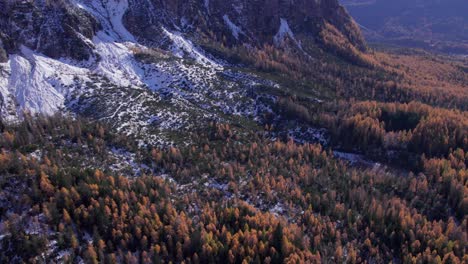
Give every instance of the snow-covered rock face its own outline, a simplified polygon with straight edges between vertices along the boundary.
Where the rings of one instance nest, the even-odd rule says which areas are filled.
[[[175,29],[192,32],[196,29],[202,32],[214,32],[219,39],[227,37],[231,45],[235,45],[247,43],[251,45],[262,45],[266,43],[274,43],[275,35],[283,24],[283,20],[288,21],[289,28],[294,32],[312,40],[316,39],[326,23],[334,26],[346,36],[350,42],[360,49],[365,49],[364,40],[351,18],[337,0],[262,0],[258,1],[244,0],[212,0],[208,1],[196,0],[129,0],[129,11],[124,17],[124,22],[132,33],[140,38],[156,44],[161,38],[161,24],[170,29]]]
[[[241,116],[258,120],[267,112],[271,112],[270,106],[277,98],[261,91],[266,87],[279,90],[278,84],[253,75],[229,69],[225,64],[209,55],[196,45],[196,34],[211,31],[220,36],[231,36],[232,45],[242,44],[261,45],[264,41],[280,45],[285,38],[291,39],[300,47],[298,36],[316,36],[318,22],[324,19],[330,23],[339,23],[329,13],[342,12],[335,0],[321,1],[304,1],[192,0],[58,0],[54,1],[34,0],[18,1],[0,1],[0,116],[7,121],[18,120],[24,111],[49,114],[64,110],[107,121],[121,132],[144,138],[145,142],[164,144],[170,141],[164,135],[167,131],[189,129],[212,120],[222,120],[228,116]],[[343,10],[342,18],[347,22],[351,21]],[[344,25],[345,32],[352,32]]]
[[[4,121],[14,121],[21,117],[24,111],[35,113],[52,114],[58,111],[70,111],[108,122],[121,132],[141,138],[143,143],[166,144],[172,142],[164,135],[171,131],[189,129],[225,115],[238,115],[256,119],[263,113],[271,111],[265,102],[273,102],[275,98],[256,95],[252,91],[266,86],[277,87],[274,83],[263,80],[253,75],[225,70],[224,65],[206,54],[179,31],[162,27],[167,51],[151,48],[138,42],[136,37],[128,31],[121,18],[128,12],[129,6],[127,0],[74,0],[68,8],[78,13],[84,13],[95,21],[100,29],[90,36],[74,31],[81,43],[89,48],[90,57],[79,60],[72,56],[63,56],[56,58],[40,49],[35,50],[30,47],[34,41],[28,42],[18,39],[6,62],[0,62],[0,114]]]
[[[15,99],[4,103],[5,110],[9,108],[13,109],[13,103],[16,102],[17,108],[15,112],[10,112],[10,116],[18,115],[24,110],[28,110],[33,113],[39,113],[52,114],[64,107],[64,91],[70,86],[74,84],[74,76],[86,75],[88,71],[72,65],[37,54],[22,45],[21,49],[23,55],[12,55],[7,63],[2,65],[5,71],[5,74],[0,82],[3,87],[1,91],[3,98]]]
[[[281,20],[279,29],[277,33],[274,37],[274,42],[276,45],[280,45],[284,40],[285,38],[289,38],[297,42],[294,36],[294,34],[290,28],[288,23],[286,19],[282,18],[281,17],[280,22]]]

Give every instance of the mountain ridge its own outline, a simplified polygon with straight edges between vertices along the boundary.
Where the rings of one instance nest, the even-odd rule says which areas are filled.
[[[357,29],[343,7],[339,5],[338,1],[324,1],[320,2],[310,1],[261,1],[251,2],[243,0],[229,1],[191,1],[187,4],[183,1],[169,1],[169,4],[161,1],[160,5],[168,7],[170,19],[164,13],[160,19],[153,16],[154,12],[139,12],[139,10],[150,10],[156,8],[149,2],[145,2],[151,6],[146,6],[137,0],[130,0],[129,5],[129,12],[123,17],[133,34],[147,40],[151,40],[159,30],[157,25],[155,29],[156,21],[180,29],[189,31],[195,28],[204,33],[214,31],[217,39],[221,39],[222,35],[228,37],[231,44],[238,44],[247,43],[253,45],[261,45],[265,43],[273,43],[273,39],[284,21],[288,22],[291,29],[297,34],[302,34],[306,36],[316,38],[326,22],[338,28],[351,42],[362,50],[366,49],[365,44]],[[234,27],[239,30],[240,34],[229,32]],[[140,26],[137,20],[148,22]]]
[[[363,26],[363,33],[368,41],[375,42],[393,44],[399,46],[422,48],[433,51],[454,54],[468,54],[468,48],[467,5],[466,1],[461,0],[431,1],[408,0],[393,1],[391,2],[380,0],[369,1],[365,0],[341,0],[340,2],[345,6],[358,23]]]
[[[151,138],[148,133],[155,137],[150,142],[172,142],[161,131],[152,133],[147,132],[155,129],[155,121],[162,131],[193,127],[195,123],[201,125],[214,119],[219,120],[241,116],[260,121],[269,112],[277,97],[261,91],[263,85],[275,90],[282,90],[276,82],[236,69],[232,71],[233,65],[204,51],[197,43],[203,37],[214,43],[220,43],[229,36],[228,45],[251,49],[263,49],[264,45],[276,46],[280,49],[299,51],[299,56],[308,58],[313,56],[302,49],[302,43],[311,42],[317,50],[327,51],[327,46],[319,40],[323,34],[316,32],[317,27],[300,26],[285,13],[279,12],[279,1],[257,3],[271,5],[267,21],[256,30],[269,32],[268,37],[253,39],[255,32],[248,32],[247,24],[256,23],[253,12],[258,6],[250,7],[246,15],[235,18],[232,12],[244,14],[242,10],[236,10],[234,3],[248,3],[235,0],[228,5],[220,1],[194,1],[184,5],[180,2],[167,1],[113,0],[67,0],[51,1],[30,0],[26,1],[2,1],[2,16],[0,20],[1,42],[7,56],[1,64],[0,92],[2,96],[1,115],[6,122],[20,119],[24,111],[51,115],[62,111],[90,116],[96,119],[111,121],[120,132],[141,134],[145,138]],[[323,18],[322,24],[340,36],[344,42],[354,47],[354,42],[344,36],[348,34],[357,36],[356,49],[366,49],[358,31],[351,33],[342,32],[332,26],[333,21]],[[346,12],[334,0],[330,0],[320,12],[310,15],[319,18],[333,12]],[[318,2],[302,1],[309,9],[317,6]],[[353,29],[352,19],[346,15],[345,19]],[[191,24],[197,20],[200,26],[198,30]],[[297,21],[302,21],[305,17],[299,13]],[[243,34],[253,36],[242,39]],[[218,37],[210,29],[219,32]],[[140,21],[155,25],[148,26]],[[299,4],[295,10],[301,10]]]
[[[103,27],[101,18],[107,20],[111,19],[123,25],[142,43],[158,46],[164,35],[163,28],[191,34],[199,32],[207,36],[214,33],[213,40],[219,41],[224,37],[228,38],[231,45],[245,44],[259,47],[265,43],[272,44],[284,20],[296,35],[303,35],[304,40],[315,42],[320,40],[320,33],[327,23],[337,28],[350,43],[361,50],[365,50],[365,43],[360,34],[359,30],[343,8],[334,0],[318,2],[310,1],[290,2],[292,1],[264,1],[252,3],[239,0],[227,2],[223,1],[179,1],[101,0],[72,0],[46,1],[31,0],[27,1],[2,1],[2,19],[0,19],[0,37],[7,54],[17,53],[20,44],[53,58],[68,57],[79,60],[86,60],[93,56],[92,49],[81,36],[91,39]],[[121,9],[121,18],[107,12],[112,9]],[[232,33],[232,27],[238,27],[240,34]],[[262,10],[261,16],[258,15],[258,10]],[[88,6],[93,8],[79,8]]]

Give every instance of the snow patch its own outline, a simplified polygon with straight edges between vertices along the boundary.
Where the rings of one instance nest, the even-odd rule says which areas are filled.
[[[209,14],[210,12],[209,6],[210,4],[210,0],[204,0],[204,5],[206,9],[208,12]]]
[[[128,0],[75,0],[75,4],[79,7],[88,12],[97,18],[103,26],[103,30],[98,32],[91,42],[95,45],[95,50],[100,56],[98,63],[93,72],[106,77],[114,84],[120,86],[139,86],[143,85],[142,79],[143,71],[135,60],[131,50],[132,46],[137,46],[135,38],[125,27],[122,22],[123,17],[128,8]]]
[[[281,44],[284,40],[287,37],[291,38],[295,43],[299,45],[299,44],[296,40],[294,34],[290,28],[288,23],[286,19],[282,18],[280,20],[280,26],[279,30],[275,36],[274,37],[274,42],[276,46],[281,45]]]
[[[124,41],[136,42],[134,37],[125,27],[122,22],[123,17],[128,9],[128,0],[74,0],[76,6],[86,11],[96,17],[100,21],[104,28],[105,33],[117,40]]]
[[[213,60],[212,60],[207,57],[200,51],[194,46],[192,42],[186,39],[178,33],[173,33],[167,30],[166,28],[162,27],[164,33],[173,43],[172,51],[175,56],[182,58],[186,55],[198,62],[198,63],[207,67],[212,67],[217,68],[221,70],[222,66]]]
[[[20,114],[26,109],[32,113],[39,113],[52,114],[64,107],[65,95],[68,91],[69,86],[73,84],[75,77],[88,74],[88,70],[77,67],[59,60],[54,60],[34,52],[23,46],[21,47],[22,55],[11,55],[7,64],[7,68],[10,72],[8,79],[2,78],[0,91],[5,99],[10,96],[14,96],[17,105],[16,110],[16,114]],[[3,86],[6,82],[8,84]]]
[[[333,152],[334,157],[345,161],[349,163],[350,165],[355,166],[364,166],[370,168],[379,168],[380,164],[369,160],[363,155],[354,153],[344,152],[343,152],[335,150]]]
[[[278,216],[283,215],[286,210],[285,210],[283,205],[279,202],[273,207],[268,211],[276,216]]]
[[[0,63],[0,118],[7,119],[8,119],[10,114],[8,113],[10,112],[8,108],[10,105],[10,107],[14,105],[12,98],[12,96],[8,88],[8,81],[10,77],[11,73],[10,65],[9,61],[5,63]],[[10,120],[4,120],[8,122]]]
[[[101,58],[97,66],[94,70],[95,73],[105,76],[113,83],[120,86],[139,86],[143,85],[142,79],[143,71],[138,65],[134,58],[133,53],[130,48],[132,43],[119,43],[112,40],[109,35],[102,32],[99,32],[95,38],[94,36],[93,42],[95,45],[97,53],[101,56]]]
[[[242,14],[244,7],[242,3],[240,3],[236,5],[234,3],[233,6],[234,9],[239,15]]]
[[[225,23],[230,29],[232,33],[232,34],[236,39],[237,40],[239,39],[239,35],[244,33],[241,28],[236,25],[232,22],[228,16],[229,15],[224,15],[223,18]]]

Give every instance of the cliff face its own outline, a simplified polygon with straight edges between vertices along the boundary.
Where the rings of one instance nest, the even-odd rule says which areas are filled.
[[[16,53],[21,45],[40,52],[52,58],[69,57],[79,60],[88,60],[92,54],[92,49],[83,38],[91,38],[100,28],[96,20],[89,14],[71,4],[71,2],[65,0],[49,1],[17,1],[15,0],[11,1],[2,0],[0,3],[0,42],[5,50],[9,53]]]
[[[339,55],[347,56],[348,50],[365,49],[365,44],[351,19],[335,0],[319,1],[293,0],[231,0],[0,0],[0,116],[6,121],[19,119],[24,112],[52,114],[65,109],[101,120],[105,119],[126,132],[154,130],[154,122],[160,122],[160,128],[169,130],[187,128],[200,119],[210,120],[223,118],[211,109],[220,109],[223,114],[241,114],[249,118],[263,118],[265,112],[270,112],[272,100],[269,94],[253,93],[254,89],[266,86],[276,89],[280,86],[271,80],[226,67],[224,59],[212,56],[204,49],[206,41],[218,42],[209,50],[215,51],[221,41],[226,46],[262,47],[266,44],[273,44],[304,58],[329,58],[320,54],[329,49]],[[159,142],[159,135],[155,135],[151,142]],[[336,47],[341,48],[345,52],[336,52]]]
[[[349,38],[351,42],[360,47],[364,47],[364,42],[360,36],[359,30],[354,27],[352,20],[336,0],[317,1],[313,0],[263,0],[257,1],[239,0],[227,5],[226,1],[217,0],[213,2],[213,13],[217,16],[223,16],[223,14],[227,14],[249,32],[252,38],[259,36],[261,41],[266,42],[271,41],[273,36],[277,34],[281,24],[281,19],[287,21],[289,27],[294,34],[302,34],[313,38],[317,37],[318,33],[323,29],[324,23],[330,23],[338,29]]]
[[[148,1],[136,0],[129,0],[129,10],[125,18],[125,24],[133,34],[147,41],[157,42],[160,37],[161,25],[175,29],[190,31],[195,29],[213,34],[218,37],[221,35],[228,38],[231,45],[243,43],[256,44],[273,43],[282,26],[287,25],[287,29],[297,35],[301,35],[312,40],[318,40],[320,32],[325,28],[325,24],[330,24],[343,34],[351,44],[361,50],[365,50],[365,43],[358,28],[342,6],[335,0],[233,0],[229,1],[223,0],[152,0]]]
[[[103,26],[98,22],[104,17],[111,21],[113,14],[97,14],[91,10],[80,8],[80,5],[95,6],[124,6],[126,10],[122,19],[125,27],[140,41],[158,46],[164,39],[163,28],[193,35],[199,32],[217,39],[226,39],[229,45],[249,44],[253,46],[273,43],[286,36],[320,42],[320,34],[326,26],[332,25],[352,45],[361,50],[365,50],[365,43],[353,21],[337,0],[165,0],[30,0],[26,1],[12,0],[0,0],[0,60],[5,61],[6,57],[3,53],[17,53],[20,44],[53,58],[68,57],[78,60],[87,60],[95,54],[87,39],[91,39]]]
[[[356,20],[365,27],[364,33],[369,40],[376,42],[395,44],[399,46],[404,46],[420,48],[451,54],[468,54],[468,21],[467,10],[468,2],[465,0],[446,0],[442,1],[436,0],[392,0],[394,1],[380,0],[371,1],[365,0],[341,0]]]

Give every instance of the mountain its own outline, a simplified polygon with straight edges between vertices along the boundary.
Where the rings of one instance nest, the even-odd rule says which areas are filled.
[[[1,1],[2,17],[1,23],[3,48],[9,53],[17,52],[20,44],[53,58],[68,57],[78,60],[87,60],[92,54],[92,48],[87,43],[86,39],[91,39],[102,29],[117,39],[125,41],[136,41],[153,46],[160,46],[167,36],[166,31],[176,31],[189,35],[194,38],[201,34],[212,34],[214,39],[229,38],[229,45],[247,44],[252,45],[261,45],[278,41],[287,36],[301,40],[314,42],[320,40],[319,33],[328,25],[334,28],[350,42],[361,50],[365,50],[365,44],[356,26],[343,8],[335,1],[314,2],[310,1],[227,1],[159,1],[125,0],[120,1],[106,0],[87,0],[73,1],[69,0],[49,1]],[[264,10],[259,16],[258,10]],[[127,29],[132,35],[128,34]]]
[[[417,98],[426,103],[433,103],[435,99],[443,101],[443,105],[466,107],[463,91],[464,79],[451,79],[449,88],[443,86],[445,79],[438,78],[422,84],[403,72],[397,62],[368,50],[357,25],[337,1],[215,1],[77,0],[44,1],[40,0],[9,1],[3,0],[0,4],[0,94],[0,115],[5,122],[13,122],[21,119],[24,111],[34,114],[51,114],[65,112],[109,123],[120,132],[135,136],[144,143],[169,144],[179,141],[191,142],[187,134],[197,128],[202,128],[212,121],[263,124],[273,121],[283,123],[278,106],[281,98],[300,95],[301,101],[315,103],[340,98],[353,98],[387,100],[389,91],[403,97],[407,101]],[[456,76],[464,68],[450,68]],[[321,140],[320,133],[313,132],[312,137]],[[395,88],[391,83],[400,83]]]
[[[119,129],[128,133],[136,133],[151,141],[146,131],[154,129],[154,124],[158,124],[158,130],[174,130],[191,127],[195,120],[208,120],[224,118],[233,114],[256,118],[271,110],[272,95],[252,92],[256,87],[267,86],[277,90],[277,84],[272,80],[234,69],[232,64],[225,61],[225,56],[208,52],[203,47],[209,43],[211,50],[226,46],[232,49],[244,49],[248,54],[270,45],[297,54],[302,58],[312,58],[317,51],[334,52],[343,55],[364,53],[366,46],[357,27],[337,1],[229,1],[188,1],[105,0],[13,1],[2,0],[0,4],[0,58],[2,62],[0,75],[1,115],[6,121],[17,119],[25,111],[49,114],[64,110],[112,122]],[[257,10],[264,10],[260,16]]]
[[[0,263],[368,263],[462,263],[467,260],[468,187],[468,59],[450,56],[409,49],[368,49],[356,23],[336,0],[185,0],[0,0]]]
[[[384,42],[411,47],[425,48],[431,50],[448,53],[464,54],[468,54],[468,31],[467,4],[465,0],[449,0],[445,1],[431,0],[427,1],[411,0],[407,1],[403,0],[392,1],[376,0],[342,0],[341,2],[362,27],[367,39],[374,42]]]
[[[142,3],[138,1],[129,1],[129,11],[124,18],[125,23],[133,34],[146,41],[158,42],[158,37],[161,33],[161,26],[171,29],[177,29],[187,32],[195,30],[206,34],[210,32],[214,33],[215,38],[219,39],[223,36],[227,36],[229,44],[239,44],[246,43],[252,45],[258,45],[280,41],[281,37],[288,36],[292,38],[296,35],[300,40],[316,40],[327,23],[338,29],[348,40],[361,49],[365,49],[365,44],[352,20],[337,1],[322,1],[318,2],[312,1],[248,1],[244,0],[224,1],[219,0],[203,1],[193,1],[163,1]],[[158,6],[162,6],[164,11],[158,10]]]

